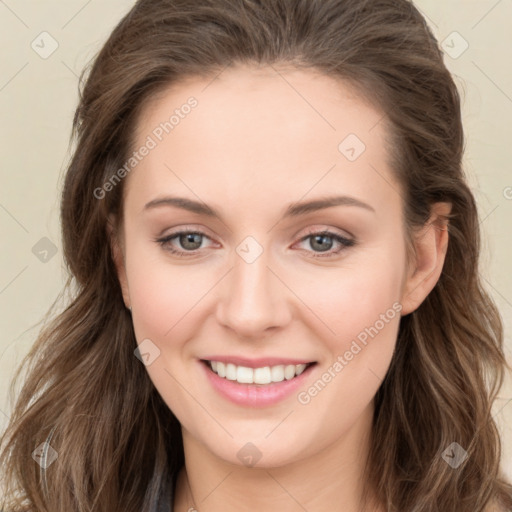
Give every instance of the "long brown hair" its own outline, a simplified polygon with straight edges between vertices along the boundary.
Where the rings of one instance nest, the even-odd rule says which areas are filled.
[[[69,303],[42,332],[22,364],[28,373],[2,441],[1,467],[5,489],[5,512],[113,512],[149,512],[156,504],[167,479],[174,477],[185,461],[179,422],[158,394],[145,369],[133,353],[137,345],[129,312],[125,308],[112,258],[106,226],[109,213],[122,214],[122,181],[99,200],[95,192],[124,165],[132,151],[135,123],[146,101],[182,78],[214,76],[227,67],[238,63],[288,64],[350,81],[384,112],[392,130],[394,171],[403,187],[405,221],[409,234],[428,220],[431,204],[441,200],[452,204],[449,226],[450,241],[443,271],[435,288],[416,311],[402,318],[395,352],[390,369],[377,393],[367,481],[389,512],[484,512],[493,503],[512,510],[512,488],[500,474],[500,439],[490,409],[504,378],[503,329],[497,308],[482,286],[478,271],[480,240],[477,208],[460,164],[464,145],[459,96],[436,40],[418,11],[409,0],[139,0],[113,31],[88,71],[82,75],[81,97],[74,120],[75,147],[65,179],[61,207],[63,250],[69,273]],[[455,470],[441,455],[455,441],[468,452],[468,459]],[[44,470],[30,455],[48,440],[46,457],[58,458]]]

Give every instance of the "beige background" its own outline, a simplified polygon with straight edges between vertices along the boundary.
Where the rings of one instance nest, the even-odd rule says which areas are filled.
[[[58,0],[0,0],[0,40],[2,44],[0,74],[0,174],[0,231],[2,243],[0,274],[0,429],[3,430],[10,411],[7,388],[15,367],[26,353],[36,337],[39,322],[62,288],[65,275],[61,250],[59,220],[59,192],[69,151],[68,144],[72,118],[77,100],[77,78],[84,65],[99,49],[113,27],[133,3],[120,0]],[[455,75],[463,95],[464,119],[467,139],[466,166],[480,208],[484,238],[481,273],[500,309],[505,322],[508,361],[512,364],[512,275],[508,266],[512,256],[510,221],[512,214],[512,176],[510,160],[512,140],[512,78],[510,52],[512,48],[512,0],[418,0],[416,4],[427,18],[439,40],[444,42],[447,65]],[[512,480],[512,385],[509,378],[495,406],[494,413],[503,434],[504,448],[504,469]],[[55,52],[48,54],[58,44]]]

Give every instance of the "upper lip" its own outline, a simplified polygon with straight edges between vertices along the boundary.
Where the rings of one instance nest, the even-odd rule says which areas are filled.
[[[226,364],[229,363],[239,366],[254,368],[260,368],[268,366],[289,365],[294,365],[314,363],[314,361],[303,359],[272,357],[266,357],[250,359],[248,358],[237,356],[229,356],[213,355],[201,359],[208,361],[218,361]]]

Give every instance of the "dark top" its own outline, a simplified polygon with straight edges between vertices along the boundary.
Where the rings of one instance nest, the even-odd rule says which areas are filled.
[[[173,512],[174,507],[173,506],[176,484],[178,473],[177,471],[172,475],[172,479],[165,475],[164,480],[165,483],[162,490],[161,494],[154,512]]]

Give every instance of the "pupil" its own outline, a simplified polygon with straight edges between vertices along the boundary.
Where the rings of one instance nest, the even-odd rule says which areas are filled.
[[[327,235],[317,235],[313,237],[313,238],[315,245],[318,241],[319,245],[319,249],[322,251],[329,250],[330,248],[331,247],[326,247],[324,243],[326,239],[329,240],[332,238]],[[332,241],[331,240],[331,244],[327,244],[328,246],[332,245]]]
[[[188,234],[182,235],[180,242],[181,242],[183,247],[189,249],[193,250],[198,248],[201,244],[201,235],[196,233],[190,233]],[[188,246],[189,243],[192,244],[192,247]],[[198,247],[195,247],[194,244],[198,244]]]

